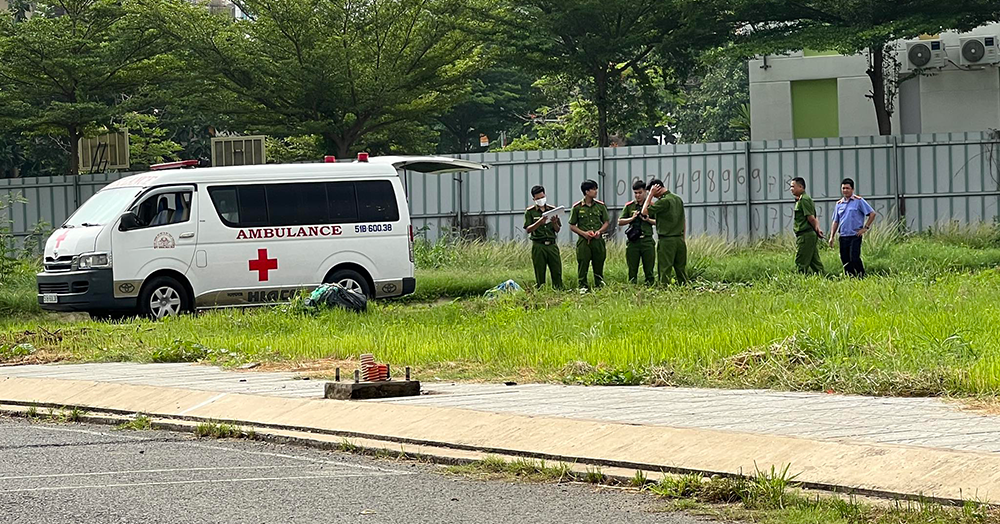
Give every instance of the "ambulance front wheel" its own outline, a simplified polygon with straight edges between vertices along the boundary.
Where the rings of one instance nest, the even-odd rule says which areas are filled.
[[[139,304],[140,312],[145,316],[156,319],[160,319],[170,316],[174,316],[189,311],[189,299],[186,289],[176,279],[165,276],[155,278],[144,285],[139,297]]]
[[[352,291],[358,292],[369,298],[372,298],[371,290],[366,279],[356,271],[348,269],[343,269],[335,272],[328,278],[328,282],[336,283]]]

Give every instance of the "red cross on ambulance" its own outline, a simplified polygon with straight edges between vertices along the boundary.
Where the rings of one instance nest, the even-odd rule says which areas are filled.
[[[257,260],[249,260],[249,272],[258,271],[258,280],[262,282],[269,280],[269,271],[278,269],[278,262],[277,258],[268,258],[267,248],[257,250]]]
[[[56,245],[55,243],[55,248],[59,249],[61,242],[65,240],[67,236],[69,231],[68,229],[64,229],[58,237],[55,237]]]

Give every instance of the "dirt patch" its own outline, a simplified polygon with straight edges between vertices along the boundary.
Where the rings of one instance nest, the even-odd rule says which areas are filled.
[[[996,398],[951,398],[947,400],[959,409],[963,411],[970,411],[982,414],[1000,416],[1000,399]]]

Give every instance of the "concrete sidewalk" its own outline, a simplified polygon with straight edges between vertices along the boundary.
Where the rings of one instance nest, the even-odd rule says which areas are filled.
[[[518,386],[424,383],[425,396],[397,399],[347,402],[322,399],[323,381],[295,380],[293,373],[238,372],[191,364],[136,364],[132,363],[0,367],[0,404],[33,402],[129,412],[140,411],[160,416],[239,421],[247,425],[345,435],[426,446],[555,458],[585,463],[659,470],[739,473],[789,464],[800,480],[815,486],[855,489],[870,493],[914,495],[956,500],[964,496],[988,500],[1000,493],[1000,418],[960,410],[957,405],[937,399],[880,398],[802,393],[666,388],[535,385]]]

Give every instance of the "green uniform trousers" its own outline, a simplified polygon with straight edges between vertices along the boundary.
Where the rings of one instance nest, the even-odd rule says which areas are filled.
[[[824,268],[819,254],[818,235],[813,229],[796,235],[796,245],[797,249],[795,257],[795,263],[799,272],[808,274],[812,272],[820,274],[824,274]]]
[[[643,269],[646,284],[651,285],[655,283],[655,274],[654,267],[656,256],[656,248],[655,241],[651,238],[645,238],[635,242],[628,242],[626,248],[626,258],[628,269],[628,275],[629,283],[637,283],[638,269],[641,261]]]
[[[536,286],[540,288],[544,285],[546,278],[546,268],[547,266],[552,278],[552,286],[556,289],[563,289],[563,285],[561,259],[558,246],[554,240],[546,246],[546,242],[532,241],[532,260],[536,281]]]
[[[687,250],[684,238],[680,236],[673,236],[669,237],[660,237],[658,241],[657,250],[657,262],[659,277],[659,281],[661,285],[669,285],[671,282],[671,273],[674,273],[678,284],[683,284],[688,281],[686,272],[687,256]]]
[[[588,273],[591,263],[593,267],[595,287],[600,287],[604,285],[603,271],[606,258],[606,241],[602,238],[596,238],[588,241],[581,239],[577,242],[576,250],[578,265],[579,288],[588,288]]]

